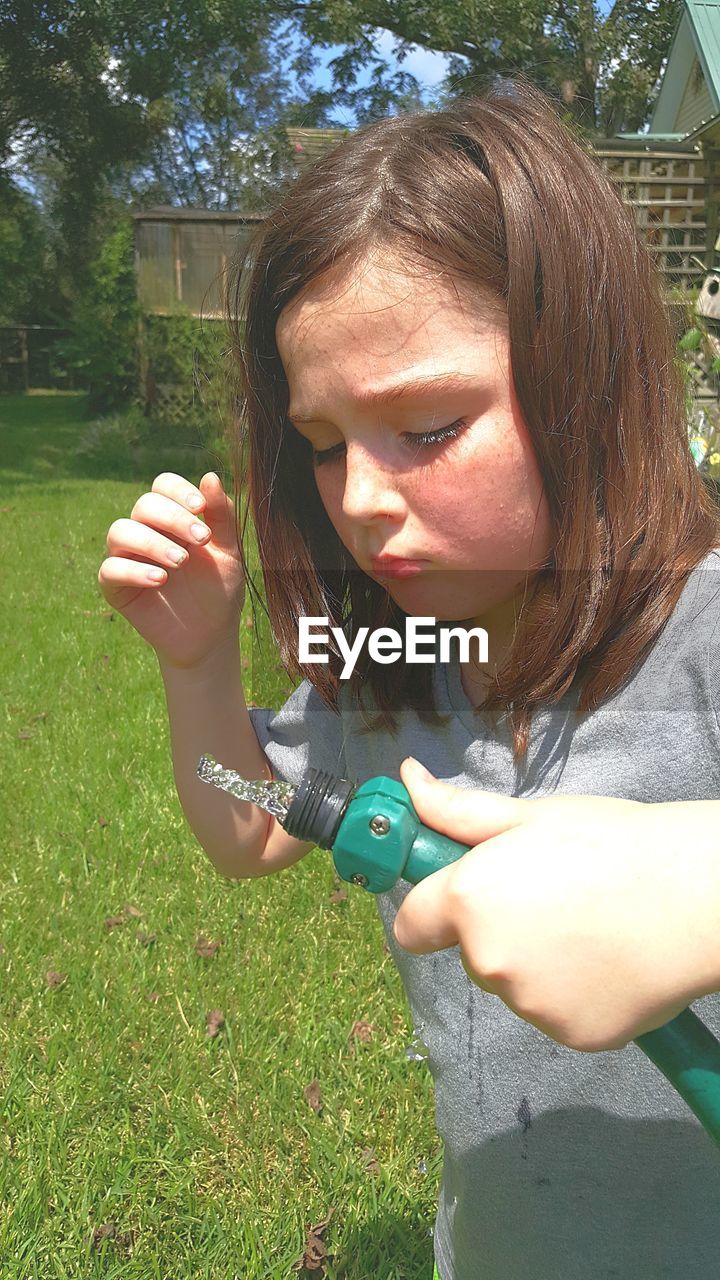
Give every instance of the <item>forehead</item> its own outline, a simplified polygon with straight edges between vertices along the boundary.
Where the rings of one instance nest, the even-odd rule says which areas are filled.
[[[288,377],[300,374],[307,364],[339,359],[343,362],[372,361],[413,364],[451,343],[454,352],[467,348],[472,352],[506,334],[506,314],[502,301],[467,279],[445,272],[431,264],[412,264],[391,250],[377,250],[354,263],[342,262],[311,283],[282,310],[275,327],[278,349]]]

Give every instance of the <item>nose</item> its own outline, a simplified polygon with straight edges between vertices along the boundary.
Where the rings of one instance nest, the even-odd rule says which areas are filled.
[[[343,495],[342,508],[345,517],[358,523],[368,525],[384,519],[403,520],[405,512],[405,503],[399,487],[397,472],[374,451],[368,449],[357,443],[348,443],[346,450],[345,483]]]

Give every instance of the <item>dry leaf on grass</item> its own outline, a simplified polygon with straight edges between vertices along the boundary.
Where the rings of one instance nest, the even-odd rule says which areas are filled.
[[[221,941],[210,941],[203,935],[199,935],[196,940],[195,951],[200,957],[209,959],[214,957],[221,945]]]
[[[56,989],[63,985],[67,978],[67,973],[62,973],[49,969],[45,976],[45,980],[48,987],[52,989]]]
[[[112,1221],[100,1225],[93,1230],[92,1241],[93,1248],[98,1248],[104,1239],[114,1239],[116,1234],[116,1224]]]
[[[138,931],[136,934],[136,939],[141,946],[149,947],[157,941],[157,934],[148,934],[142,931]]]
[[[321,1276],[325,1274],[325,1262],[331,1258],[322,1238],[335,1211],[332,1207],[323,1220],[308,1229],[307,1237],[302,1257],[292,1265],[291,1270],[298,1272],[304,1270],[318,1272]]]
[[[109,931],[119,926],[124,924],[131,918],[141,918],[142,912],[132,904],[126,903],[119,914],[105,918],[104,923],[105,929]]]
[[[336,904],[347,899],[347,891],[339,887],[329,896],[329,902],[332,904]]]
[[[321,1114],[323,1109],[323,1104],[321,1099],[319,1079],[315,1078],[303,1089],[305,1099],[310,1107],[314,1110],[316,1114]]]
[[[355,1042],[359,1040],[363,1043],[369,1042],[373,1035],[377,1030],[377,1026],[361,1019],[353,1023],[348,1038],[348,1052],[353,1056],[355,1052]]]
[[[117,1228],[117,1224],[112,1220],[97,1227],[93,1231],[91,1244],[93,1249],[98,1250],[104,1240],[111,1240],[123,1249],[131,1250],[138,1232],[134,1231],[119,1232]]]
[[[216,1036],[225,1024],[224,1014],[219,1009],[213,1009],[207,1015],[207,1035],[212,1038]]]
[[[371,1176],[377,1176],[380,1172],[380,1168],[374,1148],[370,1147],[365,1149],[361,1153],[361,1158],[365,1172]]]

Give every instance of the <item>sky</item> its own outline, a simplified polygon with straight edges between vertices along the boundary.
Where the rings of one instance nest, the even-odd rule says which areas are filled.
[[[427,50],[416,45],[411,47],[411,51],[400,65],[392,53],[396,42],[394,35],[386,31],[377,31],[375,43],[379,53],[386,59],[391,67],[399,67],[415,76],[423,90],[433,90],[443,79],[446,73],[449,59],[446,55]],[[329,63],[343,51],[343,46],[334,46],[319,51],[321,63],[314,77],[315,83],[321,88],[331,88],[332,74],[328,69]],[[352,126],[356,123],[352,112],[348,111],[347,125]],[[360,84],[369,82],[369,75],[358,80]],[[334,114],[341,115],[341,111],[336,109]]]
[[[421,90],[427,91],[435,89],[442,81],[446,73],[450,59],[447,55],[428,50],[416,45],[411,47],[411,51],[400,65],[394,56],[395,37],[387,31],[377,30],[375,42],[379,52],[383,55],[391,67],[399,67],[415,76],[419,83]],[[342,52],[342,46],[334,46],[327,49],[319,51],[321,63],[314,78],[319,88],[330,88],[332,77],[327,65]],[[616,0],[595,0],[596,11],[603,17],[609,13]],[[347,126],[352,127],[357,123],[352,112],[348,111]],[[369,74],[363,82],[368,82]]]

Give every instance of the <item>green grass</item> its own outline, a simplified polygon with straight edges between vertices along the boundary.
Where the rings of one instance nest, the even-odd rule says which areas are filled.
[[[344,901],[330,901],[337,884],[330,856],[317,850],[289,872],[259,880],[228,883],[213,870],[184,820],[173,782],[164,697],[154,654],[102,597],[96,579],[109,523],[129,510],[160,470],[179,470],[195,481],[219,460],[200,446],[160,438],[117,455],[88,452],[83,400],[72,396],[0,397],[2,570],[3,822],[0,929],[0,1085],[4,1112],[0,1143],[0,1269],[4,1280],[68,1280],[75,1277],[246,1280],[312,1275],[351,1280],[429,1280],[440,1146],[433,1124],[431,1081],[425,1065],[405,1058],[412,1025],[371,895],[350,888]],[[279,706],[289,686],[271,655],[252,692],[267,705]],[[310,1227],[325,1220],[325,1268],[298,1272]],[[316,1114],[303,1091],[317,1078],[324,1109]],[[207,1013],[223,1012],[225,1025],[215,1038],[207,1036]],[[222,944],[210,959],[195,950],[200,935]],[[350,1035],[356,1020],[373,1024],[369,1039]]]

